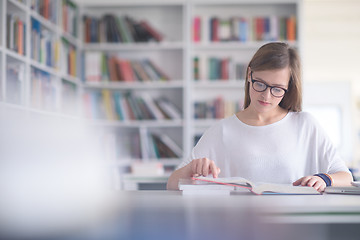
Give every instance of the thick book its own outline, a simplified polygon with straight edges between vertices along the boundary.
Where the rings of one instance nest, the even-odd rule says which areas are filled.
[[[230,186],[237,188],[243,188],[247,189],[251,192],[258,195],[269,194],[297,194],[301,195],[306,194],[321,194],[316,189],[312,187],[302,186],[295,186],[288,184],[261,183],[255,183],[248,180],[244,178],[239,177],[223,178],[201,177],[192,177],[193,180],[203,181],[207,182]]]
[[[181,190],[183,195],[230,195],[231,192],[235,190],[235,187],[227,185],[212,183],[210,182],[200,181],[189,179],[180,179],[179,182],[179,190]]]

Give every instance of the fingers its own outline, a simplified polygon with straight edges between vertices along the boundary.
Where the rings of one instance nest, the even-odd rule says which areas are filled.
[[[197,176],[206,176],[210,174],[212,174],[214,178],[218,177],[219,172],[220,174],[220,169],[216,166],[215,162],[207,158],[201,158],[199,159],[194,159],[191,163],[191,175],[196,177]]]
[[[326,184],[320,177],[314,176],[308,176],[301,178],[297,180],[294,182],[293,183],[294,186],[299,186],[297,185],[313,187],[318,191],[320,192],[325,190]]]

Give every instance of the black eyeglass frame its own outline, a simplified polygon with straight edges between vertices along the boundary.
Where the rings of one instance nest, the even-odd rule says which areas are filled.
[[[263,92],[267,90],[269,87],[270,89],[270,91],[271,95],[277,98],[281,98],[282,97],[286,94],[288,90],[284,88],[276,86],[270,86],[263,82],[258,80],[254,80],[252,74],[253,74],[253,70],[252,72],[251,70],[250,75],[251,80],[252,84],[252,89],[253,87],[254,91],[259,92]],[[254,88],[254,82],[259,82],[265,85],[267,87],[264,90],[260,91],[259,91]],[[276,88],[284,90],[284,94],[280,96],[275,96],[272,91],[272,89],[273,89]]]

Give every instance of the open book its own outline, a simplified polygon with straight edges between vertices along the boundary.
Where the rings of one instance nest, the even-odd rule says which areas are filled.
[[[259,195],[264,194],[321,194],[317,190],[312,187],[302,186],[295,186],[288,184],[281,184],[265,183],[257,184],[250,181],[244,178],[239,177],[225,178],[201,177],[193,177],[192,180],[200,181],[209,183],[214,184],[214,183],[234,187],[234,191],[237,188],[243,188],[247,189],[252,192]]]

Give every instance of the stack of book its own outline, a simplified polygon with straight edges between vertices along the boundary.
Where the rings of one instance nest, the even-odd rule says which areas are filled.
[[[220,119],[231,116],[231,115],[236,113],[241,110],[243,105],[241,101],[236,101],[224,100],[222,96],[219,96],[213,100],[205,101],[195,101],[194,104],[194,118],[197,119]]]
[[[193,20],[193,42],[208,41],[216,42],[221,41],[238,41],[242,42],[255,41],[273,41],[282,40],[293,41],[297,39],[296,28],[296,16],[279,17],[277,16],[255,17],[251,18],[241,17],[222,18],[216,17],[212,17],[208,20],[207,17],[196,16]]]
[[[7,14],[7,27],[6,31],[7,43],[7,48],[12,50],[16,52],[21,55],[25,55],[26,49],[25,50],[26,44],[26,25],[24,21],[17,16],[13,14]]]
[[[126,121],[129,120],[152,120],[175,119],[181,119],[182,117],[181,111],[168,99],[164,97],[153,98],[145,93],[121,92],[112,92],[108,90],[103,90],[100,92],[97,91],[85,93],[84,98],[84,102],[87,116],[94,119],[102,119]]]
[[[31,58],[36,61],[40,63],[44,64],[50,67],[57,68],[59,63],[59,43],[56,39],[53,33],[41,25],[39,21],[33,18],[32,17],[31,24],[32,22],[31,29]]]
[[[245,64],[241,63],[234,62],[230,57],[225,58],[211,57],[205,58],[197,56],[193,58],[193,62],[194,70],[193,68],[194,76],[194,80],[227,80],[234,79],[239,80],[245,78],[246,66]]]
[[[119,43],[119,42],[123,43],[142,42],[154,41],[158,42],[162,41],[164,37],[162,33],[161,33],[153,27],[151,25],[148,21],[143,20],[141,21],[137,21],[132,18],[128,16],[122,16],[118,17],[112,14],[108,14],[100,18],[91,16],[83,16],[84,28],[84,41],[87,43],[108,42],[109,43],[114,42]]]
[[[98,52],[86,52],[84,55],[84,60],[86,68],[84,70],[84,79],[88,82],[106,82],[110,81],[119,82],[132,82],[137,81],[141,82],[156,81],[166,81],[170,80],[169,76],[159,67],[153,61],[149,59],[137,60],[130,60],[119,58],[115,56],[111,56],[104,53]]]

